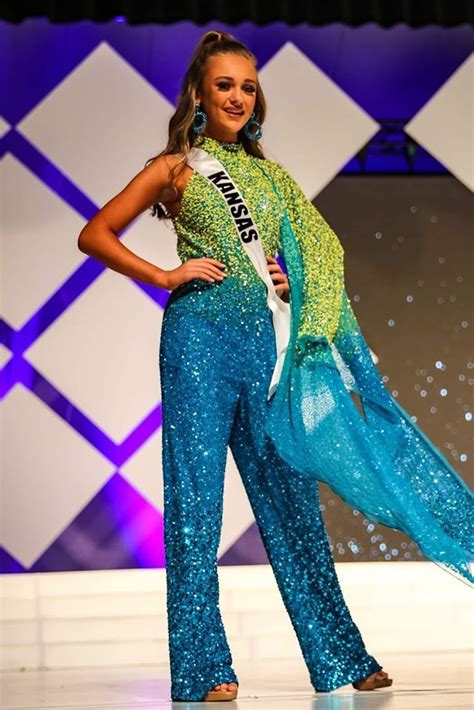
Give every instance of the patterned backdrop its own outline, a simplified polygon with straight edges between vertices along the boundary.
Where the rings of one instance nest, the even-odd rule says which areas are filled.
[[[120,21],[97,25],[88,22],[59,26],[33,19],[15,27],[0,23],[1,63],[8,68],[0,82],[2,105],[2,310],[0,355],[2,398],[2,505],[0,571],[9,572],[164,566],[162,519],[161,414],[158,352],[162,312],[168,293],[114,273],[77,250],[77,238],[85,222],[165,146],[167,125],[188,59],[201,33],[223,23],[200,27],[186,22],[164,27],[129,27]],[[226,28],[254,50],[269,109],[262,142],[266,155],[284,164],[338,232],[346,250],[349,294],[388,386],[465,477],[473,457],[467,445],[474,381],[471,328],[472,303],[466,286],[472,277],[472,265],[467,258],[474,186],[472,143],[472,31],[469,27],[410,29],[399,25],[389,30],[370,25],[355,29],[342,26],[288,28],[279,22],[261,29],[249,24]],[[401,534],[370,523],[322,486],[322,506],[336,559],[415,559],[419,549]],[[226,475],[223,529],[219,554],[221,564],[260,563],[267,560],[230,452]],[[120,235],[126,245],[142,257],[167,269],[176,266],[175,237],[169,222],[159,222],[145,212]],[[383,120],[402,119],[407,134],[420,145],[420,169],[437,175],[406,176],[407,164],[396,152],[375,154],[362,177],[357,155],[378,136]]]

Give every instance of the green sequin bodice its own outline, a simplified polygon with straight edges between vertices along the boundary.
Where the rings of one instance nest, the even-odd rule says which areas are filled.
[[[268,159],[262,159],[247,153],[243,144],[220,141],[205,135],[199,135],[193,145],[202,148],[215,157],[223,164],[247,203],[257,226],[265,254],[274,258],[281,247],[280,229],[284,211],[286,211],[300,251],[304,274],[301,317],[297,337],[317,338],[324,336],[332,340],[336,332],[340,318],[344,281],[343,248],[336,234],[315,206],[309,201],[296,181],[279,162]],[[182,196],[180,212],[172,221],[178,238],[177,245],[178,255],[183,262],[191,258],[208,257],[214,258],[225,264],[229,280],[239,289],[247,289],[249,299],[261,300],[267,290],[241,243],[225,200],[206,177],[195,171],[191,174]]]
[[[241,243],[225,200],[207,178],[194,170],[187,183],[182,197],[180,211],[172,221],[178,238],[177,245],[178,255],[183,262],[191,258],[206,257],[214,258],[225,264],[228,277],[236,277],[243,286],[258,284],[259,290],[263,284]],[[280,223],[282,210],[270,179],[264,173],[258,164],[269,162],[247,153],[242,143],[232,143],[220,141],[205,135],[199,135],[194,145],[204,149],[222,163],[247,203],[258,228],[265,255],[274,257],[278,250]]]

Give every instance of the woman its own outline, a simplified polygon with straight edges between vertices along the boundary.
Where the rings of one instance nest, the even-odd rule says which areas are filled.
[[[338,464],[339,437],[349,452],[354,443],[350,437],[362,427],[348,407],[345,387],[368,397],[366,421],[390,408],[380,392],[363,383],[356,373],[361,346],[354,347],[354,336],[362,338],[343,287],[342,247],[333,231],[280,164],[265,159],[258,143],[266,108],[252,52],[225,32],[205,32],[185,74],[177,108],[169,123],[169,145],[88,223],[80,235],[79,248],[119,272],[172,291],[164,313],[160,349],[163,425],[164,512],[169,644],[172,700],[230,700],[236,697],[238,684],[219,609],[217,563],[227,445],[231,448],[250,501],[280,592],[295,629],[314,689],[327,692],[350,682],[360,691],[391,685],[392,680],[368,651],[343,599],[320,510],[317,480],[325,480],[352,504],[371,498],[356,472],[349,483],[337,477],[345,473],[345,460]],[[171,218],[178,237],[178,253],[183,264],[168,272],[132,254],[115,236],[150,205],[157,216]],[[386,525],[412,531],[385,503],[397,493],[386,488],[396,477],[389,471],[382,491],[379,479],[368,482],[378,500],[368,514]],[[381,430],[374,425],[367,456],[381,450],[375,438]],[[274,257],[281,247],[289,269],[289,280]],[[318,465],[329,442],[328,479]],[[303,373],[311,391],[296,401]],[[323,392],[332,394],[341,407],[326,407]],[[345,417],[352,433],[344,441],[345,427],[331,416]],[[322,433],[316,458],[311,447]],[[404,503],[401,487],[397,501]],[[304,430],[293,428],[301,420]],[[355,378],[347,365],[354,364]]]

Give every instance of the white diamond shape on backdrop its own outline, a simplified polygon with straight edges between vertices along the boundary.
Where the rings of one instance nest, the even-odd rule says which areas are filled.
[[[166,146],[169,118],[175,108],[107,43],[103,42],[96,48],[19,123],[17,128],[44,153],[66,172],[93,200],[101,205],[122,189],[143,167],[147,159],[160,152]]]
[[[9,131],[11,127],[9,123],[1,116],[0,117],[0,138],[1,138]]]
[[[366,112],[302,52],[292,42],[288,42],[265,65],[259,75],[268,105],[268,113],[265,121],[262,142],[266,156],[282,164],[299,184],[307,196],[312,199],[325,187],[355,153],[381,128]]]
[[[34,562],[78,514],[114,472],[110,464],[58,416],[31,393],[18,384],[3,402],[2,421],[2,437],[3,441],[1,458],[2,478],[2,501],[7,502],[2,507],[1,544],[26,567],[31,566]]]
[[[472,191],[474,191],[474,52],[460,66],[405,127],[405,132],[411,136],[438,160]]]
[[[21,326],[32,314],[60,285],[84,259],[84,255],[77,249],[77,239],[85,221],[11,155],[7,155],[1,163],[2,199],[2,310],[4,315],[15,328]]]
[[[130,227],[124,235],[121,240],[128,248],[147,261],[165,270],[170,270],[178,267],[181,263],[176,251],[177,237],[168,220],[162,220],[152,216],[148,211],[140,216]]]
[[[159,510],[163,511],[163,485],[162,462],[162,433],[161,428],[154,436],[150,437],[135,454],[120,470],[123,476],[152,504]],[[227,458],[225,474],[223,520],[218,558],[241,536],[254,520],[253,513],[232,454],[229,448]]]
[[[115,441],[122,441],[157,404],[161,398],[158,365],[159,343],[163,311],[128,278],[107,269],[36,342],[26,353],[26,357],[70,399]]]

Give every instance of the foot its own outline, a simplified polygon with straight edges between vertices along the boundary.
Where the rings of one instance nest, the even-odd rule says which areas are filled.
[[[388,678],[388,673],[382,670],[381,670],[368,676],[353,683],[353,686],[357,689],[373,689],[369,686],[373,683],[380,683],[380,685],[374,687],[380,687],[384,685],[391,685],[393,680]],[[382,684],[381,681],[387,681]],[[366,684],[369,687],[365,688]]]
[[[229,691],[229,692],[237,690],[238,686],[235,682],[230,682],[232,683],[225,683],[219,684],[210,689],[212,690],[223,691]]]

